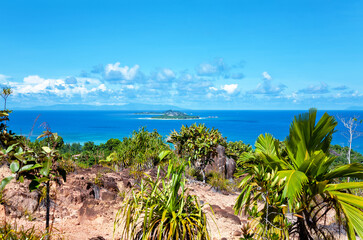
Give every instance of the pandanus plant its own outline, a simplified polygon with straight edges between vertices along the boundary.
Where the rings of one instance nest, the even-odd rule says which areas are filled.
[[[209,240],[210,236],[207,227],[207,219],[197,198],[188,194],[185,188],[184,165],[176,167],[169,163],[169,167],[165,177],[161,177],[161,167],[158,168],[156,180],[149,176],[141,181],[140,189],[133,191],[131,195],[124,200],[123,207],[118,211],[115,222],[114,235],[117,230],[118,226],[122,225],[121,239],[134,240],[162,240],[166,239],[181,240]]]
[[[278,141],[268,134],[259,136],[255,145],[256,149],[255,154],[247,153],[242,160],[254,161],[265,168],[270,172],[276,171],[278,181],[283,187],[276,192],[282,197],[277,201],[280,208],[275,216],[287,216],[286,210],[293,214],[292,223],[288,230],[291,235],[298,235],[300,239],[328,238],[332,236],[319,221],[330,211],[334,210],[337,216],[338,223],[345,225],[349,239],[356,239],[356,234],[363,240],[363,198],[352,194],[351,189],[363,188],[363,182],[358,181],[363,178],[363,165],[358,163],[349,164],[330,169],[335,157],[329,154],[329,148],[337,122],[334,118],[326,113],[316,123],[316,110],[312,109],[307,113],[296,116],[291,126],[289,135],[283,143]],[[237,200],[235,207],[236,213],[241,213],[242,209],[249,211],[256,201],[263,200],[273,205],[273,199],[268,199],[265,194],[267,190],[257,186],[262,183],[256,181],[256,173],[245,177],[241,184],[242,191]],[[355,178],[357,182],[343,182],[346,177]],[[281,225],[271,227],[280,229]]]

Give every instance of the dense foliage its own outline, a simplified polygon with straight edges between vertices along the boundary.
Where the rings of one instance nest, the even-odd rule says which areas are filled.
[[[334,156],[336,156],[336,160],[332,163],[332,167],[348,164],[348,160],[347,158],[349,147],[343,147],[339,145],[333,145],[330,149],[330,154]],[[358,152],[351,150],[351,154],[350,159],[351,157],[351,163],[363,163],[363,155]]]
[[[129,167],[131,166],[135,170],[140,171],[157,165],[160,160],[159,155],[162,151],[171,150],[169,146],[163,140],[162,136],[155,130],[151,132],[147,131],[144,127],[138,131],[134,131],[131,137],[122,139],[124,140],[116,145],[116,144],[112,147],[113,151],[109,154],[105,160],[101,161],[101,163],[105,163],[111,166],[116,170],[122,168]]]
[[[219,131],[213,128],[211,129],[207,128],[204,124],[194,124],[188,127],[183,125],[179,132],[173,131],[170,136],[168,140],[174,144],[175,148],[177,154],[183,158],[188,160],[198,169],[202,172],[203,176],[203,180],[205,183],[205,170],[206,166],[212,162],[213,158],[216,154],[216,149],[218,145],[224,145],[226,140],[224,139]]]

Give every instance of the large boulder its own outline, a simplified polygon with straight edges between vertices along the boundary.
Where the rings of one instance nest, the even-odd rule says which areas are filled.
[[[218,145],[216,149],[217,154],[213,157],[213,161],[209,164],[207,165],[206,169],[206,173],[211,172],[209,171],[214,171],[218,172],[227,179],[231,179],[236,168],[236,164],[234,159],[230,158],[227,157],[225,153],[225,147]]]

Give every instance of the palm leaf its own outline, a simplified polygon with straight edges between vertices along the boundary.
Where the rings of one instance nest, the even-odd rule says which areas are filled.
[[[361,211],[355,207],[352,206],[344,202],[340,202],[341,207],[345,215],[347,223],[347,231],[349,239],[356,239],[355,232],[362,240],[363,238],[363,215]]]
[[[337,123],[334,118],[325,113],[315,126],[317,110],[315,109],[310,109],[308,113],[301,114],[295,118],[293,122],[290,127],[290,133],[286,140],[286,144],[289,155],[293,162],[296,167],[300,167],[306,159],[316,151],[320,150],[327,154],[328,152],[333,133]]]
[[[258,136],[258,137],[255,144],[256,152],[263,152],[264,154],[274,156],[272,155],[277,155],[277,152],[275,146],[275,140],[271,134],[266,134],[264,135],[262,134]]]
[[[302,172],[295,170],[286,170],[284,171],[279,171],[278,174],[279,178],[284,179],[285,179],[285,186],[283,192],[283,197],[288,199],[290,211],[292,209],[293,203],[296,199],[301,194],[303,186],[308,182],[308,179],[306,175]]]
[[[333,184],[328,184],[325,189],[325,190],[330,191],[346,189],[350,189],[363,188],[363,182],[349,182],[345,183]]]
[[[363,165],[359,163],[351,163],[353,164],[348,164],[338,167],[329,173],[325,176],[325,179],[331,179],[343,177],[354,177],[359,179],[363,179]]]
[[[335,191],[329,191],[329,193],[337,198],[340,202],[344,202],[348,204],[352,205],[358,208],[363,209],[363,197],[361,197],[351,194]],[[362,220],[363,222],[363,214],[360,210]]]
[[[281,170],[284,169],[291,169],[292,167],[290,164],[280,157],[278,150],[279,143],[278,140],[274,139],[272,135],[271,134],[267,134],[263,135],[261,134],[256,141],[255,145],[256,149],[256,154],[261,157],[261,161],[262,159],[271,169],[275,169],[277,168]]]

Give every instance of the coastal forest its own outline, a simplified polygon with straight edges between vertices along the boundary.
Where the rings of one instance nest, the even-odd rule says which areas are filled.
[[[218,129],[202,124],[193,124],[176,129],[165,138],[155,130],[150,131],[144,127],[135,130],[127,137],[120,139],[110,139],[106,142],[98,145],[93,142],[79,143],[67,143],[47,125],[43,124],[44,132],[34,140],[13,132],[7,125],[11,118],[12,111],[7,109],[6,100],[11,94],[11,89],[4,88],[1,95],[4,99],[4,110],[0,111],[0,141],[1,179],[0,188],[1,218],[0,239],[95,239],[156,240],[269,239],[273,240],[284,239],[363,239],[363,156],[352,149],[331,144],[339,120],[326,113],[318,119],[316,108],[296,115],[289,126],[289,133],[285,139],[277,139],[269,133],[261,133],[253,146],[240,141],[230,142]],[[75,228],[88,221],[100,226],[99,236],[87,235],[87,231],[70,234],[59,229],[62,224]],[[223,208],[202,199],[197,190],[202,189],[211,199],[228,197],[233,201],[231,206]],[[230,233],[217,222],[221,215],[236,222],[237,230]],[[98,215],[110,211],[106,221],[98,222]],[[76,215],[72,215],[76,205],[80,206]],[[108,223],[112,226],[106,235],[105,230]]]

